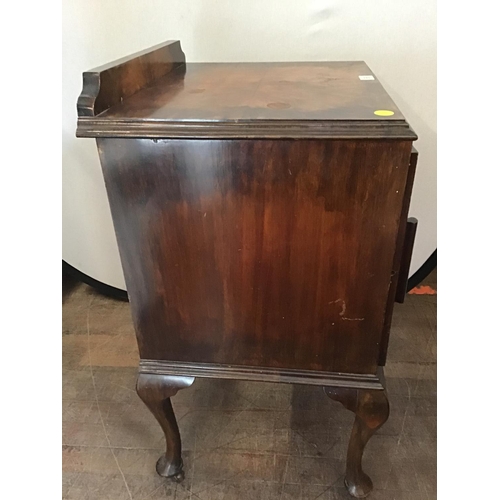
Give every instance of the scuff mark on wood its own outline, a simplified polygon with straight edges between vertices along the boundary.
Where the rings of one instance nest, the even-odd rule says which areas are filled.
[[[339,298],[339,299],[336,300],[335,303],[342,302],[342,309],[340,313],[338,314],[343,317],[346,311],[346,305],[345,301]]]

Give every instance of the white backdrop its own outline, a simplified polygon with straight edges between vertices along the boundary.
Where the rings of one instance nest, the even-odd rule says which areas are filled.
[[[125,285],[95,144],[93,139],[76,139],[76,102],[82,86],[81,72],[170,39],[179,39],[189,62],[356,60],[364,60],[377,76],[419,136],[416,146],[420,153],[410,214],[420,219],[411,269],[413,274],[436,249],[436,0],[114,0],[70,0],[63,3],[63,259],[84,273],[109,285],[124,289]]]

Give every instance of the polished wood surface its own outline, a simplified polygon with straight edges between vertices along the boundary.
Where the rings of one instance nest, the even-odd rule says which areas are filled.
[[[121,103],[125,99],[177,68],[185,66],[185,56],[180,47],[179,41],[169,41],[140,52],[88,71],[83,73],[83,89],[77,104],[78,116],[96,116],[113,106]]]
[[[79,100],[77,136],[96,137],[127,286],[141,358],[137,390],[164,430],[168,448],[157,464],[158,474],[179,479],[182,475],[180,435],[170,401],[177,390],[191,384],[194,376],[324,385],[330,398],[338,400],[357,415],[348,449],[346,483],[350,495],[364,498],[373,486],[361,466],[363,450],[370,437],[387,420],[389,408],[380,365],[385,364],[393,306],[409,265],[411,234],[405,230],[418,153],[411,148],[416,135],[368,67],[360,62],[186,64],[179,42],[170,42],[84,75],[84,89]]]
[[[375,373],[408,168],[410,142],[355,141],[160,141],[137,139],[99,139],[98,143],[142,359],[247,365],[336,372]]]
[[[83,137],[216,138],[386,138],[415,140],[416,136],[393,101],[367,65],[363,61],[325,62],[242,63],[186,63],[179,42],[168,42],[142,53],[85,73],[83,90],[78,103],[78,122],[77,135]]]
[[[391,281],[386,304],[384,325],[380,347],[380,354],[378,362],[379,366],[385,366],[389,344],[391,324],[398,285],[404,246],[408,214],[418,158],[418,151],[412,146],[409,161],[407,178],[405,186],[405,191],[401,208],[401,214],[396,247],[394,255],[391,277]]]
[[[166,450],[165,454],[161,455],[156,465],[156,469],[158,474],[164,477],[172,478],[177,481],[181,481],[184,477],[183,468],[183,464],[181,454],[182,450],[180,433],[170,399],[181,389],[186,388],[192,385],[194,381],[194,377],[164,376],[151,374],[139,373],[136,385],[136,390],[139,396],[154,416],[160,425],[164,433],[166,442]]]
[[[106,111],[101,118],[142,118],[162,120],[294,120],[404,120],[403,115],[377,79],[367,81],[358,79],[360,75],[374,75],[363,61],[347,62],[223,63],[187,63],[185,67],[180,67],[144,90]],[[381,117],[373,113],[378,110],[388,110],[394,112],[393,116]]]
[[[331,399],[338,401],[355,414],[355,419],[349,443],[347,454],[345,484],[349,493],[356,498],[366,498],[373,489],[372,479],[362,470],[362,459],[365,447],[372,436],[387,420],[389,416],[389,404],[385,390],[379,391],[341,388],[335,387],[325,387],[325,392]]]
[[[145,359],[141,359],[139,363],[139,371],[143,373],[163,375],[183,375],[187,373],[194,377],[252,381],[263,382],[274,382],[321,386],[330,385],[338,387],[344,387],[364,389],[382,390],[383,386],[380,371],[374,374],[346,373],[277,368],[273,368],[262,366],[250,366],[192,362],[185,362]]]

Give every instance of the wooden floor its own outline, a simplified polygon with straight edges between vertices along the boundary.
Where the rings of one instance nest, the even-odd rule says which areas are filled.
[[[134,392],[138,354],[128,303],[106,298],[85,285],[65,277],[63,285],[63,499],[130,500],[184,499],[209,500],[329,500],[350,498],[342,485],[347,443],[353,419],[352,414],[326,397],[320,388],[313,387],[197,379],[191,388],[178,393],[173,402],[183,440],[186,479],[180,485],[156,476],[155,463],[165,444],[160,427]],[[386,375],[391,408],[389,420],[370,441],[365,452],[364,468],[376,485],[371,500],[415,500],[436,498],[436,302],[437,276],[435,271],[423,284],[429,286],[417,294],[408,295],[404,305],[396,304]]]

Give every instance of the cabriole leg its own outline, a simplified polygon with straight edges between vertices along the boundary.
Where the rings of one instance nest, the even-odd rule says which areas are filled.
[[[373,485],[371,480],[362,469],[362,457],[366,444],[372,436],[386,421],[389,415],[389,404],[385,390],[374,390],[352,389],[325,387],[326,394],[332,399],[340,402],[349,410],[355,413],[355,420],[348,447],[345,483],[349,493],[356,498],[364,498],[372,491]]]
[[[184,477],[181,453],[181,438],[170,398],[176,394],[179,390],[190,386],[194,381],[194,377],[187,377],[171,376],[143,373],[139,373],[137,381],[136,388],[138,395],[158,421],[165,435],[166,443],[166,453],[160,457],[156,465],[156,469],[158,474],[164,477],[172,478],[176,481],[181,481]]]

